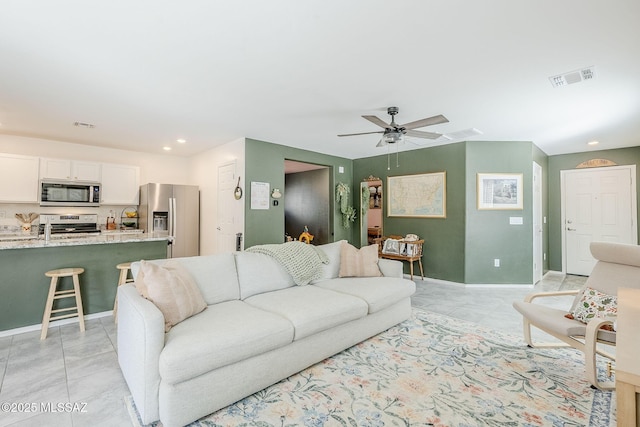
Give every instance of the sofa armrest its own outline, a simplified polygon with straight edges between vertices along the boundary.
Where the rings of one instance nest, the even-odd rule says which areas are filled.
[[[118,287],[117,337],[118,353],[118,359],[122,372],[131,392],[144,424],[148,424],[159,419],[158,397],[160,380],[159,367],[159,358],[164,345],[164,317],[157,307],[138,293],[133,284],[129,284]]]
[[[381,258],[378,261],[378,265],[380,270],[385,277],[394,277],[403,278],[403,266],[401,261],[394,260]]]

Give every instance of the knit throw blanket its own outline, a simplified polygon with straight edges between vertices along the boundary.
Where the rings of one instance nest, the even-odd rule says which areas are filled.
[[[322,273],[322,264],[329,264],[329,259],[321,249],[310,244],[303,243],[298,241],[294,241],[281,244],[270,244],[253,246],[245,250],[248,252],[259,253],[267,255],[272,257],[282,264],[286,271],[290,274],[297,285],[306,285],[312,281],[320,278]]]

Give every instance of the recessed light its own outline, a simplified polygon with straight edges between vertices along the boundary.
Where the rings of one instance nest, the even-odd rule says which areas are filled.
[[[595,145],[599,144],[599,141],[595,140],[591,141],[590,140],[587,144],[591,146],[595,146]]]
[[[163,149],[163,150],[168,151],[170,151],[172,148],[168,146],[164,146]]]
[[[181,138],[179,139],[178,139],[175,141],[181,144],[183,144],[187,142],[186,139]]]

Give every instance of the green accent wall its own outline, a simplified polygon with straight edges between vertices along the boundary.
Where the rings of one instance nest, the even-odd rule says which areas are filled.
[[[280,243],[284,242],[285,230],[284,208],[287,196],[285,186],[284,160],[292,160],[322,165],[330,167],[330,185],[332,190],[330,227],[331,231],[328,241],[336,241],[345,239],[353,243],[353,231],[357,226],[357,221],[347,230],[342,225],[342,217],[335,202],[335,188],[338,182],[343,182],[353,188],[353,161],[348,159],[251,139],[245,139],[245,176],[244,180],[246,184],[244,248],[259,244]],[[251,210],[251,182],[269,182],[271,188],[285,189],[277,207],[270,204],[269,210]],[[344,169],[343,173],[338,172],[340,167]],[[355,205],[358,201],[356,192]]]
[[[465,271],[465,283],[484,284],[531,284],[533,279],[532,189],[532,144],[528,142],[495,142],[475,141],[466,143],[466,174],[467,186],[466,199],[467,207],[465,252],[466,256]],[[523,177],[523,210],[477,210],[477,173],[521,173]],[[510,217],[521,217],[523,225],[510,225]],[[500,267],[494,267],[494,259],[500,259]]]
[[[474,141],[444,145],[399,153],[399,167],[395,166],[395,153],[391,155],[390,170],[386,170],[389,158],[385,155],[354,160],[354,180],[356,184],[371,175],[381,178],[385,189],[388,176],[406,175],[446,171],[446,218],[391,218],[387,216],[387,200],[383,189],[383,233],[402,235],[413,233],[425,239],[423,262],[426,277],[467,284],[531,284],[533,279],[532,181],[532,166],[534,159],[543,169],[543,215],[547,217],[546,190],[546,176],[548,172],[547,156],[531,142],[508,142]],[[523,173],[524,210],[515,211],[500,211],[478,210],[476,197],[477,173]],[[523,225],[510,225],[509,217],[522,217]],[[501,259],[501,268],[494,267],[495,258]],[[543,248],[548,248],[544,229]],[[356,241],[361,241],[358,228]],[[405,274],[409,267],[405,262]]]
[[[581,163],[593,159],[605,159],[610,160],[620,165],[640,165],[640,147],[625,148],[610,150],[603,150],[552,156],[549,157],[549,225],[549,270],[562,271],[562,229],[563,225],[561,221],[561,187],[560,174],[562,170],[571,170]],[[636,183],[640,182],[640,167],[636,166]],[[638,195],[637,200],[640,204],[640,185],[637,184],[637,189]],[[640,212],[640,205],[637,211]],[[636,222],[640,219],[636,217]]]
[[[396,168],[396,155],[392,153],[390,159],[385,155],[354,160],[354,180],[357,184],[370,175],[380,178],[383,182],[383,235],[405,235],[409,233],[417,234],[420,238],[425,240],[423,247],[423,263],[426,277],[464,283],[465,247],[465,142],[447,145],[404,152],[399,153],[398,161],[400,166]],[[387,176],[395,176],[439,172],[446,171],[446,218],[411,218],[387,217]],[[408,264],[404,263],[405,273],[409,271]],[[387,170],[388,160],[392,169]]]
[[[42,320],[50,282],[44,274],[48,270],[71,267],[80,267],[86,270],[79,277],[84,315],[112,310],[117,289],[119,271],[115,266],[120,263],[144,259],[158,259],[166,257],[167,244],[165,240],[159,241],[50,247],[0,250],[0,269],[3,277],[0,283],[0,331],[40,324]],[[59,279],[59,289],[72,288],[71,277]],[[67,307],[71,306],[71,297],[57,302],[55,308]]]

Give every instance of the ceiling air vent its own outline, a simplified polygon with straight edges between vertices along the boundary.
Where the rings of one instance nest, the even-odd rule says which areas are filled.
[[[581,82],[587,80],[592,80],[596,76],[594,65],[583,69],[573,71],[559,75],[548,77],[553,87],[559,87]]]
[[[442,135],[444,136],[451,140],[461,140],[483,134],[483,132],[475,128],[471,128],[469,129],[463,130],[450,133]]]
[[[74,126],[82,128],[91,129],[95,128],[95,125],[89,123],[76,121],[76,122],[73,123]]]

